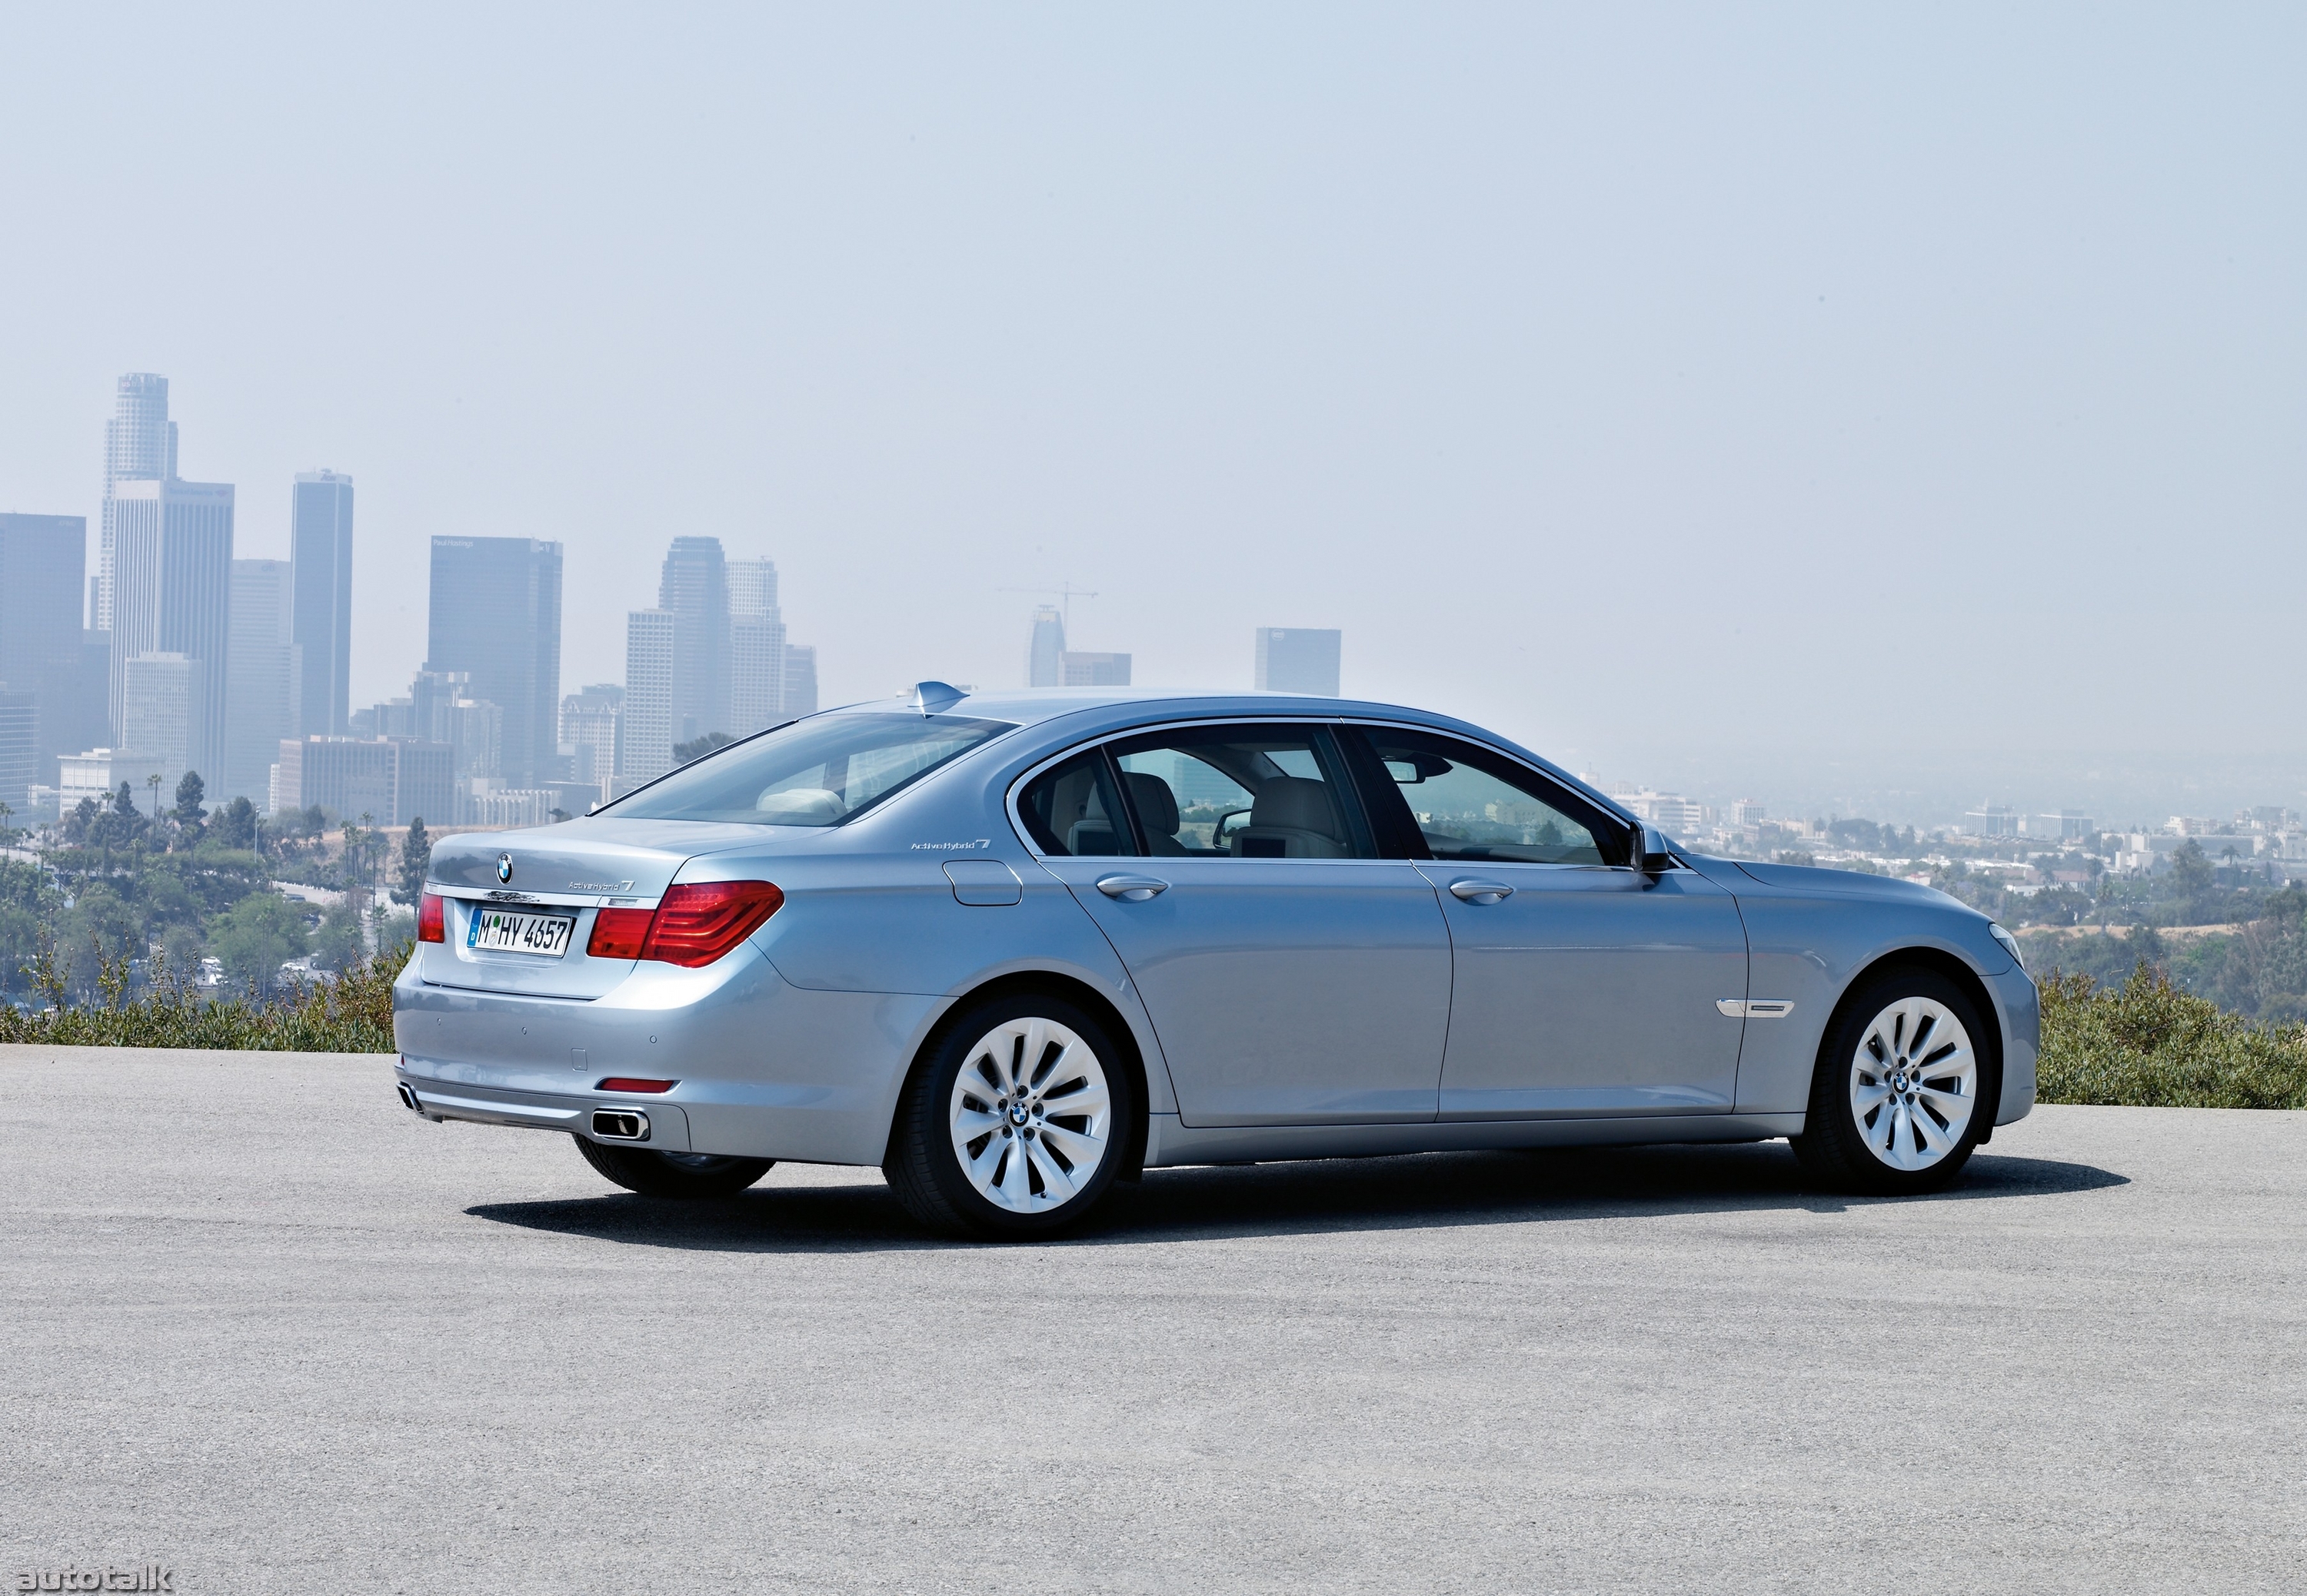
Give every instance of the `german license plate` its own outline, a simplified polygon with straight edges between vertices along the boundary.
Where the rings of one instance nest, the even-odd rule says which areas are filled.
[[[472,950],[508,952],[556,959],[565,956],[573,934],[574,916],[513,911],[485,907],[475,909],[467,927],[467,947]]]

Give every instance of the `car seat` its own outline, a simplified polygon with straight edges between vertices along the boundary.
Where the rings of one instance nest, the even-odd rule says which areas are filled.
[[[1248,824],[1231,837],[1231,849],[1237,856],[1274,858],[1347,858],[1343,826],[1327,783],[1308,778],[1279,776],[1262,783],[1255,795]]]

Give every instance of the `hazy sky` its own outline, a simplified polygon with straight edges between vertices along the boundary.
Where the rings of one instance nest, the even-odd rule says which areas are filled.
[[[357,478],[356,704],[403,691],[424,651],[426,539],[436,533],[556,537],[567,545],[563,687],[622,676],[623,611],[652,602],[666,541],[696,533],[778,561],[792,636],[819,645],[827,702],[879,695],[925,675],[990,686],[1022,680],[1031,587],[1076,582],[1075,646],[1134,652],[1138,682],[1248,685],[1256,625],[1342,626],[1346,691],[1464,713],[1585,769],[1800,806],[2002,798],[2033,806],[2244,801],[2307,803],[2301,606],[2307,598],[2307,13],[2295,7],[1381,8],[624,8],[8,7],[0,23],[0,509],[96,514],[113,379],[132,369],[169,377],[185,476],[236,482],[242,556],[283,555],[292,474],[330,465]]]

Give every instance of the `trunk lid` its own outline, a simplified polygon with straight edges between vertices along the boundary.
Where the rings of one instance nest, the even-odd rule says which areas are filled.
[[[597,910],[604,906],[653,908],[685,863],[701,855],[762,842],[764,827],[671,821],[620,821],[602,818],[529,830],[451,834],[434,845],[427,884],[448,899],[443,943],[418,944],[418,977],[437,986],[583,1000],[604,995],[633,970],[635,960],[591,958],[585,950]],[[565,952],[558,957],[471,946],[474,918],[491,910],[574,917]]]

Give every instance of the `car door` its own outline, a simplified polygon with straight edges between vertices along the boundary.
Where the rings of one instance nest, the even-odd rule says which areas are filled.
[[[1497,750],[1438,733],[1368,726],[1357,757],[1382,829],[1434,883],[1453,938],[1454,996],[1438,1110],[1445,1120],[1728,1113],[1734,1102],[1748,969],[1745,931],[1734,898],[1694,872],[1677,867],[1651,877],[1628,867],[1625,824],[1561,784]]]
[[[1450,1006],[1450,938],[1433,888],[1411,860],[1380,858],[1331,734],[1314,722],[1225,722],[1130,736],[1071,758],[1027,783],[1019,807],[1043,864],[1069,887],[1111,942],[1135,981],[1165,1054],[1185,1124],[1205,1126],[1418,1122],[1435,1118]]]

